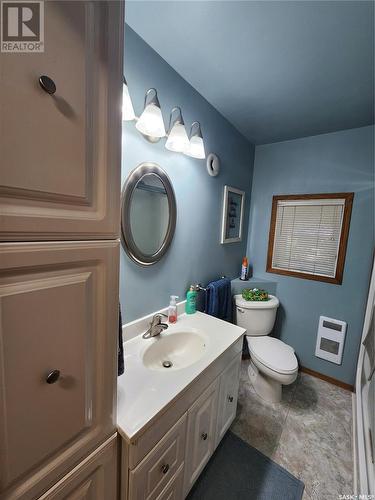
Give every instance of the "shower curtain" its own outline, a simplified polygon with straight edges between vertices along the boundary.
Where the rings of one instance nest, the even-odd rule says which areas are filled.
[[[375,377],[374,373],[375,369],[375,260],[374,260],[362,336],[357,368],[356,383],[354,422],[355,479],[355,494],[360,495],[375,495],[375,407]]]

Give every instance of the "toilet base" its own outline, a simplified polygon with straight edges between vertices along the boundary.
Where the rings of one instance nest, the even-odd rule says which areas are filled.
[[[282,384],[279,382],[263,374],[254,364],[252,360],[250,360],[250,364],[248,368],[248,373],[250,381],[254,388],[256,393],[263,399],[268,402],[277,403],[281,401],[282,397]]]

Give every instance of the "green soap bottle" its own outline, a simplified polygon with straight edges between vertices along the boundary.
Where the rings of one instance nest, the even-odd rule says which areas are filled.
[[[185,312],[188,314],[192,314],[196,313],[196,302],[197,292],[194,288],[192,284],[188,292],[187,291],[186,299]]]

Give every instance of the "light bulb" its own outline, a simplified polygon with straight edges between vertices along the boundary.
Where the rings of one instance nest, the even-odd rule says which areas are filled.
[[[164,123],[161,111],[159,102],[157,97],[157,93],[155,89],[149,89],[146,94],[145,99],[145,103],[144,110],[141,115],[136,124],[136,127],[143,135],[158,138],[164,137],[166,134]],[[147,98],[152,90],[155,94],[150,103],[146,104]]]
[[[170,130],[165,146],[168,150],[176,152],[184,152],[189,145],[189,141],[182,118],[180,113],[180,119],[177,119]]]
[[[187,155],[199,159],[205,159],[206,156],[205,153],[204,143],[202,135],[201,128],[199,122],[194,122],[191,127],[189,144],[188,145],[184,152]],[[193,132],[194,126],[196,126],[196,130],[197,131]]]

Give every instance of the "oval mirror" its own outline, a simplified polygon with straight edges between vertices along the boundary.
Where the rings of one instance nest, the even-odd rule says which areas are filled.
[[[173,238],[176,222],[176,203],[173,188],[169,178],[164,170],[155,163],[147,162],[141,164],[130,173],[124,185],[122,193],[121,220],[122,245],[132,260],[141,265],[147,266],[156,263],[167,251]]]

